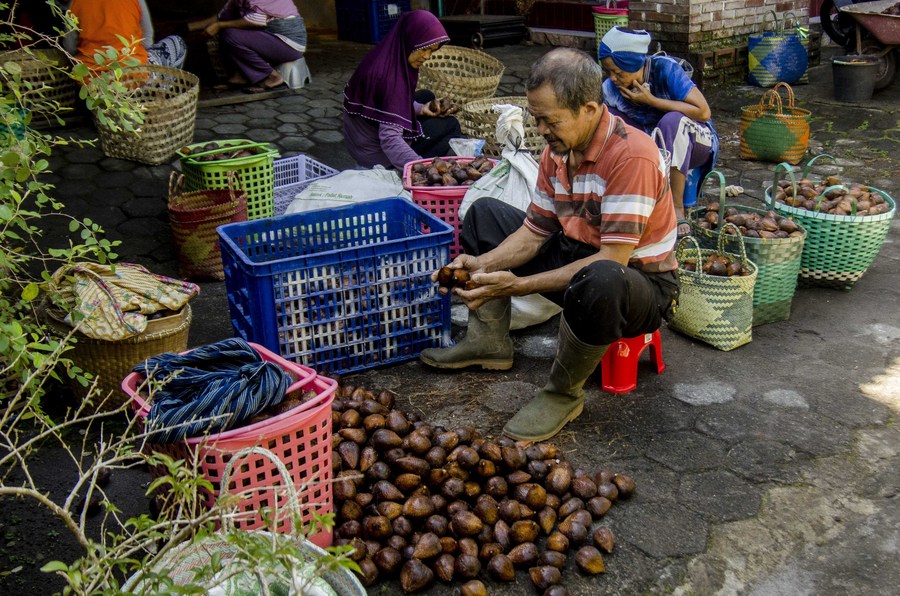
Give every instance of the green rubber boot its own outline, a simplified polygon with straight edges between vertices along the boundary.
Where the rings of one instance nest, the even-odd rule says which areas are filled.
[[[510,297],[492,299],[475,311],[469,313],[467,333],[464,338],[450,348],[431,348],[423,350],[419,357],[422,362],[432,367],[444,369],[459,369],[471,366],[478,366],[487,370],[509,370],[513,363],[513,343],[509,336],[511,313]]]
[[[608,347],[607,345],[597,346],[584,343],[576,338],[564,318],[561,317],[557,353],[550,372],[548,383],[524,406],[509,421],[503,429],[503,434],[517,440],[540,441],[548,439],[558,433],[569,421],[573,420],[582,413],[584,398],[583,386],[590,374],[595,370]]]

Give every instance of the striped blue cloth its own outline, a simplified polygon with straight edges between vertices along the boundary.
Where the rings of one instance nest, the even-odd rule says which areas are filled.
[[[154,384],[163,383],[162,387],[153,391],[153,402],[145,426],[150,443],[170,443],[184,438],[219,432],[237,427],[260,411],[281,402],[292,380],[279,366],[265,360],[242,338],[231,338],[195,349],[185,354],[165,353],[148,359],[132,369],[142,374]]]

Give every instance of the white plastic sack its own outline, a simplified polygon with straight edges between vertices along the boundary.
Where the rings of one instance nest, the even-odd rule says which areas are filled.
[[[487,174],[483,176],[469,187],[459,207],[459,218],[463,219],[468,208],[475,200],[484,197],[493,197],[524,211],[530,203],[536,184],[538,172],[538,165],[527,150],[518,151],[524,137],[524,110],[519,106],[507,104],[493,105],[494,111],[499,113],[496,134],[497,141],[502,147],[502,158],[499,164]]]
[[[524,132],[524,110],[519,106],[507,104],[493,105],[493,110],[499,114],[496,130],[496,140],[502,147],[502,158],[499,164],[469,187],[459,208],[459,219],[463,219],[469,207],[475,200],[487,196],[496,198],[523,211],[528,208],[537,182],[538,164],[527,150],[517,151],[523,146]],[[513,298],[511,302],[511,329],[520,329],[544,322],[561,311],[561,307],[538,294]]]
[[[288,214],[341,206],[376,199],[399,196],[411,199],[411,194],[404,189],[400,176],[396,171],[386,169],[380,165],[368,170],[346,170],[330,177],[313,182],[297,195],[285,211]]]

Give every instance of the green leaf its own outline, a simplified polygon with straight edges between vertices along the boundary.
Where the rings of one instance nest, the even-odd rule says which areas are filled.
[[[39,287],[36,283],[32,282],[25,287],[22,292],[22,299],[28,302],[32,301],[38,296],[39,292]]]
[[[69,231],[71,232],[75,232],[80,226],[79,222],[76,220],[71,220],[69,223]]]
[[[68,566],[64,562],[58,561],[50,561],[41,567],[41,571],[46,573],[50,573],[60,571],[68,571]]]
[[[10,61],[4,64],[3,66],[7,72],[15,76],[19,76],[22,74],[22,70],[21,65],[16,62]]]

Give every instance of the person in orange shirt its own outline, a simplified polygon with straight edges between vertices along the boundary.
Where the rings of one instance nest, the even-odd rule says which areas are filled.
[[[72,0],[67,10],[78,20],[78,29],[68,33],[64,40],[64,48],[77,60],[85,64],[93,71],[102,70],[102,66],[97,64],[95,55],[111,47],[122,53],[124,49],[120,36],[129,41],[137,41],[130,49],[131,56],[141,63],[182,68],[187,48],[185,41],[179,36],[170,36],[154,43],[152,21],[145,0]]]

